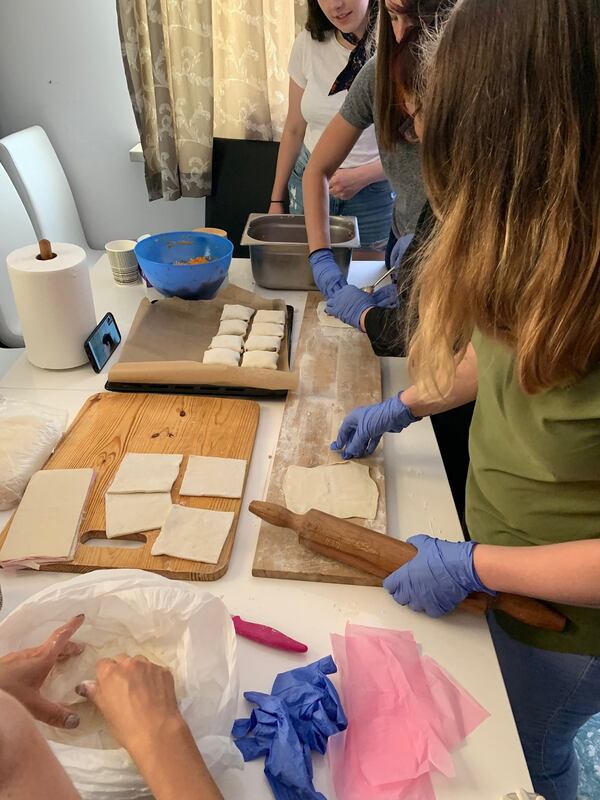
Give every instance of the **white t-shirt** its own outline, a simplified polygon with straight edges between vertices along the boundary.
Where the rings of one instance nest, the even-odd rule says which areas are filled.
[[[329,97],[329,92],[336,78],[347,64],[351,51],[338,42],[337,38],[332,34],[323,42],[314,41],[307,30],[303,30],[295,40],[290,57],[288,72],[293,81],[304,90],[301,102],[301,112],[307,124],[304,143],[309,152],[313,151],[323,131],[341,107],[348,93],[346,89]],[[341,166],[342,168],[361,166],[380,158],[374,128],[372,124],[361,135],[348,157]]]

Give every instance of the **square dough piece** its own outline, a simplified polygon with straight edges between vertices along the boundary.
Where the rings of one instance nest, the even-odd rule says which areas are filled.
[[[112,494],[107,494],[105,498],[106,524],[106,535],[109,539],[124,535],[160,529],[164,524],[172,505],[171,494],[167,492],[162,493]]]
[[[253,351],[253,350],[278,352],[280,347],[281,340],[275,336],[265,336],[255,335],[252,331],[244,345],[244,349],[247,351]]]
[[[278,354],[274,352],[256,350],[245,353],[242,359],[242,368],[247,367],[254,368],[271,369],[276,370],[278,363]]]
[[[288,509],[293,512],[302,514],[311,509],[316,509],[343,518],[360,518],[372,521],[376,517],[379,493],[377,485],[370,476],[369,467],[352,462],[342,464],[327,465],[310,468],[291,466],[287,468],[283,482],[283,491]]]
[[[222,320],[217,333],[218,336],[225,335],[232,335],[245,336],[248,327],[248,323],[242,320]]]
[[[276,336],[281,339],[284,335],[284,328],[283,324],[263,322],[255,322],[252,327],[250,333],[251,335],[270,336]]]
[[[274,323],[285,324],[285,311],[281,310],[260,310],[256,312],[254,320],[255,323]]]
[[[217,348],[205,351],[202,364],[223,365],[233,367],[239,367],[240,353],[226,348]]]
[[[231,350],[239,354],[243,347],[244,341],[242,335],[218,335],[213,337],[210,345],[209,350],[222,348]]]
[[[225,304],[221,316],[221,321],[228,320],[242,320],[247,322],[254,315],[255,311],[254,309],[240,305],[232,304]]]
[[[191,508],[173,505],[164,525],[151,550],[152,555],[168,555],[173,557],[213,564],[218,563],[219,557],[232,525],[235,513]]]
[[[335,317],[328,314],[325,309],[327,301],[321,301],[317,307],[317,316],[321,326],[325,327],[347,329],[353,329],[353,326],[347,324]]]
[[[179,454],[126,453],[121,463],[114,479],[107,492],[111,494],[170,492],[177,477],[183,456]]]
[[[230,498],[242,498],[247,460],[199,456],[190,456],[179,493],[183,496],[204,496]]]

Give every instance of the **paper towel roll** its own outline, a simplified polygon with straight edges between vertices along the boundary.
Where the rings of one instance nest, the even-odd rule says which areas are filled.
[[[14,250],[7,257],[7,265],[16,305],[21,322],[27,357],[33,365],[47,369],[66,369],[82,365],[87,361],[83,343],[97,324],[85,251],[77,245],[52,242],[52,250],[56,257],[48,260],[36,259],[40,249],[37,244]]]

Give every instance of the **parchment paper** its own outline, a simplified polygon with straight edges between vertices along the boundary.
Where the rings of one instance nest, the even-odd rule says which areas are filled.
[[[108,373],[109,383],[189,384],[194,385],[201,384],[278,390],[295,388],[298,384],[298,373],[289,369],[289,333],[286,320],[286,335],[282,341],[277,370],[207,365],[201,363],[204,352],[217,332],[224,304],[239,304],[258,309],[287,310],[283,300],[269,300],[237,287],[229,285],[212,301],[187,301],[176,298],[160,300],[154,303],[145,298],[141,301],[119,361]]]

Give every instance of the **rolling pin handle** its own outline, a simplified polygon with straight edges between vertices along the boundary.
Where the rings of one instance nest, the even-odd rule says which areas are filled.
[[[269,523],[277,527],[283,527],[295,530],[299,530],[302,523],[302,519],[301,515],[296,514],[284,507],[274,503],[258,501],[252,501],[249,505],[250,512]]]

